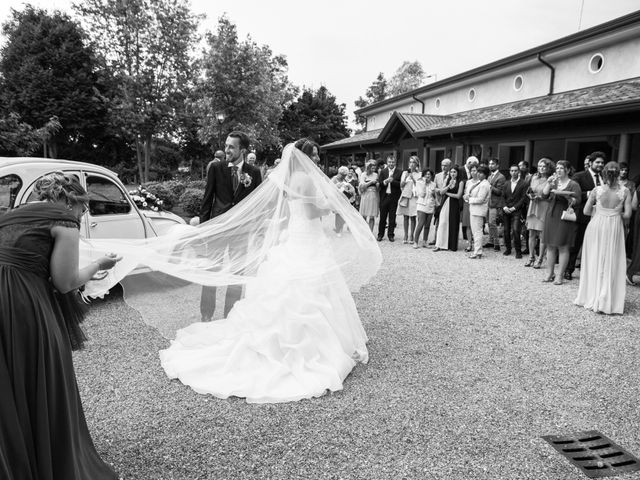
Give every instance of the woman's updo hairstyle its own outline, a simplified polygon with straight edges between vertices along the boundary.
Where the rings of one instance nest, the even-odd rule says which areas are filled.
[[[313,154],[313,148],[316,147],[320,151],[319,145],[315,142],[307,138],[302,138],[295,142],[294,146],[301,151],[311,158]]]
[[[40,201],[59,202],[63,201],[67,204],[72,205],[89,201],[89,196],[76,177],[72,175],[66,175],[62,172],[58,171],[43,176],[36,181],[34,189],[35,194]]]
[[[603,177],[604,181],[607,185],[611,187],[618,179],[620,171],[620,167],[618,163],[614,161],[609,161],[603,169]]]

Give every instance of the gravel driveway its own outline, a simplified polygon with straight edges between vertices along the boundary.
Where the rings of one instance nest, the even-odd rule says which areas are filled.
[[[462,252],[440,252],[381,242],[385,263],[376,278],[354,297],[370,339],[370,364],[357,366],[345,383],[343,391],[317,399],[276,405],[250,405],[239,399],[221,400],[197,394],[179,382],[168,380],[159,364],[157,351],[169,344],[117,296],[95,303],[85,328],[91,340],[84,351],[75,354],[76,370],[87,417],[98,450],[125,479],[552,479],[570,480],[587,478],[539,437],[596,429],[640,457],[640,360],[640,287],[628,287],[625,316],[602,316],[572,305],[578,286],[577,279],[562,286],[540,283],[545,271],[523,268],[524,261],[490,252],[481,260],[468,260]],[[625,479],[640,479],[640,473],[625,475]]]

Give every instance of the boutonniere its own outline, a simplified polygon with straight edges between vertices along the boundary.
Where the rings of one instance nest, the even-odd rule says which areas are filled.
[[[240,181],[244,186],[246,188],[250,186],[252,182],[252,177],[247,173],[245,173],[243,172],[240,177]]]

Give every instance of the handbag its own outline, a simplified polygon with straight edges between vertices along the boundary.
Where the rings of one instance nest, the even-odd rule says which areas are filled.
[[[402,196],[399,201],[399,205],[402,207],[407,207],[409,203],[409,198],[407,197]]]
[[[563,210],[561,216],[561,220],[575,222],[577,221],[577,217],[575,212],[573,208],[571,207],[566,208],[568,209]]]

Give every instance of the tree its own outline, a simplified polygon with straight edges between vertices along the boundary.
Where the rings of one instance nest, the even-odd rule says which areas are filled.
[[[12,18],[3,25],[3,32],[7,41],[1,52],[0,65],[0,98],[4,118],[3,129],[16,127],[26,133],[44,126],[55,116],[62,128],[48,129],[49,134],[44,138],[44,156],[56,157],[61,150],[67,158],[73,158],[73,150],[79,145],[93,143],[95,132],[104,129],[105,105],[96,87],[95,58],[92,49],[85,44],[86,35],[78,24],[65,14],[56,11],[52,14],[27,5],[21,13],[12,9]],[[30,147],[23,150],[31,153],[36,150]]]
[[[5,117],[0,117],[0,155],[6,155],[29,156],[44,144],[49,141],[54,134],[60,130],[61,126],[57,118],[53,116],[41,129],[35,129],[30,125],[21,121],[20,116],[14,112]]]
[[[381,101],[387,98],[387,81],[381,71],[374,82],[368,87],[364,99],[361,95],[354,103],[357,108],[363,108],[374,103]],[[365,122],[365,117],[357,114],[356,119],[356,123],[360,125],[364,126]]]
[[[264,148],[269,145],[280,143],[277,126],[284,107],[294,99],[297,91],[289,82],[287,75],[288,66],[285,56],[274,56],[269,46],[259,46],[248,37],[243,41],[239,41],[236,26],[224,15],[219,19],[217,31],[207,35],[207,47],[203,60],[203,77],[199,83],[193,104],[195,111],[200,123],[200,137],[202,142],[218,145],[218,136],[233,129],[243,130],[253,139],[255,148]],[[217,116],[218,112],[224,112],[225,118],[222,124],[218,123]]]
[[[184,102],[197,71],[191,54],[197,41],[197,29],[200,17],[191,13],[188,0],[87,0],[80,4],[74,5],[113,78],[112,98],[110,98],[112,121],[118,125],[124,135],[133,140],[138,161],[139,174],[142,181],[148,181],[154,137],[162,133],[167,135],[174,131],[176,115],[184,108]]]
[[[285,110],[280,121],[281,137],[285,144],[303,137],[308,137],[323,145],[349,136],[350,131],[347,127],[347,118],[345,112],[346,104],[336,104],[336,98],[322,85],[318,90],[304,89],[300,97]]]
[[[394,75],[389,82],[389,96],[396,96],[408,92],[421,86],[424,80],[426,75],[420,62],[416,61],[412,62],[404,61],[400,67],[396,71]]]

